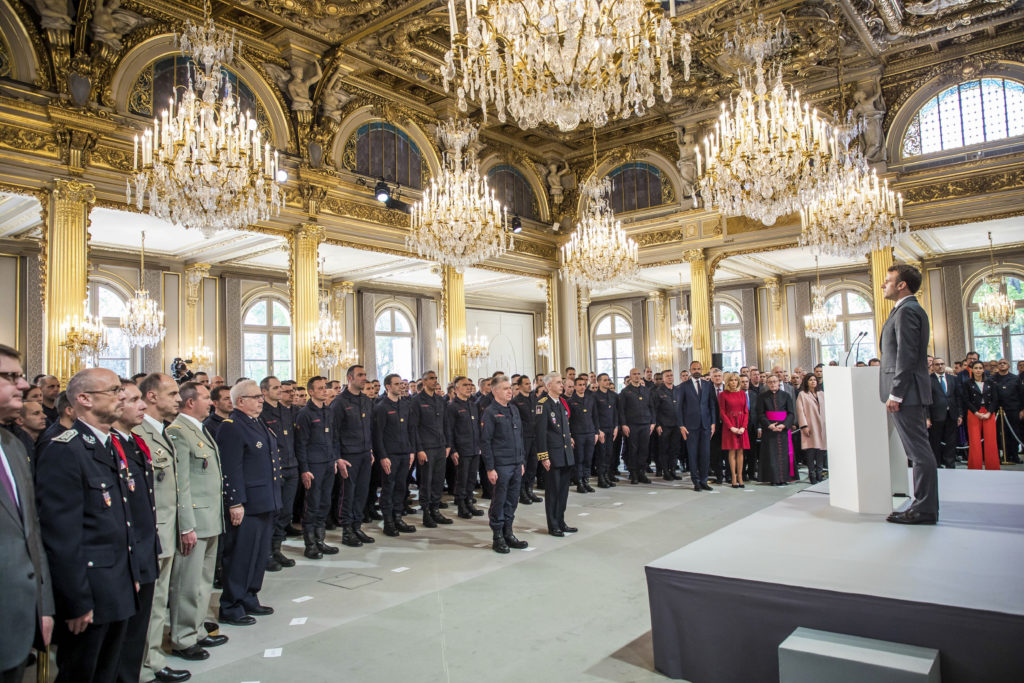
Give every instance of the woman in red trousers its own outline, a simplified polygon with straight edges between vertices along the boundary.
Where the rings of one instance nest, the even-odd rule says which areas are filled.
[[[724,381],[725,390],[719,395],[719,408],[723,426],[721,448],[728,452],[732,488],[745,488],[742,478],[744,449],[750,449],[749,436],[746,431],[749,420],[748,398],[746,393],[740,389],[740,380],[737,374],[729,372]]]
[[[995,383],[985,381],[983,364],[976,360],[971,366],[971,376],[964,384],[969,449],[968,454],[968,469],[989,469],[1000,470],[996,436],[996,417],[998,398]]]

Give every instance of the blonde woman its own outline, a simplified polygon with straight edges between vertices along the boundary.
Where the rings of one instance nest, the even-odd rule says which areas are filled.
[[[743,473],[743,450],[751,448],[747,431],[749,420],[749,409],[747,405],[747,395],[741,389],[739,376],[735,373],[728,373],[724,381],[724,389],[719,396],[719,407],[723,428],[721,447],[723,451],[727,451],[731,477],[732,488],[745,488],[742,477]]]
[[[820,390],[818,381],[815,375],[811,374],[804,377],[796,401],[797,423],[800,429],[802,445],[808,466],[808,476],[811,484],[819,483],[823,478],[822,473],[827,451],[825,424],[824,392]]]

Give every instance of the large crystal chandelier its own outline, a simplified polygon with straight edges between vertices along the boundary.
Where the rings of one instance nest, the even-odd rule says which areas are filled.
[[[156,301],[150,298],[148,290],[141,286],[127,303],[125,311],[120,320],[120,328],[130,346],[143,348],[154,347],[165,337],[164,312],[160,310]],[[140,264],[140,284],[144,278],[145,231],[141,235]]]
[[[568,132],[584,122],[600,127],[611,118],[629,118],[632,114],[641,115],[656,103],[656,90],[666,103],[672,99],[672,69],[678,49],[682,58],[684,78],[689,79],[691,34],[678,35],[660,3],[640,0],[465,0],[466,28],[460,33],[455,0],[448,0],[451,43],[441,73],[446,92],[454,82],[459,109],[466,112],[468,98],[480,102],[486,122],[488,103],[493,103],[500,122],[509,114],[525,130],[546,123]],[[674,18],[676,0],[670,0],[670,15]]]
[[[654,368],[662,369],[667,367],[671,364],[672,354],[671,349],[659,344],[649,347],[648,354],[648,359]]]
[[[503,254],[513,246],[513,234],[508,229],[507,211],[497,200],[485,176],[481,174],[474,147],[478,136],[478,128],[466,120],[450,120],[438,127],[439,138],[445,148],[442,172],[423,193],[421,200],[411,208],[411,232],[406,239],[406,245],[422,256],[460,271],[466,267]]]
[[[330,307],[330,295],[325,286],[321,287],[318,298],[319,306],[319,314],[317,326],[311,344],[311,354],[316,365],[323,368],[333,368],[340,365],[343,371],[347,369],[358,362],[358,351],[347,346],[341,321],[331,314]],[[325,265],[325,259],[320,259],[321,282]]]
[[[621,221],[616,220],[608,199],[611,191],[611,181],[606,177],[597,181],[596,176],[586,180],[581,189],[586,199],[580,222],[568,241],[561,248],[562,265],[559,274],[579,286],[595,290],[612,287],[635,276],[639,268],[638,248],[636,242],[627,236],[621,225]]]
[[[60,346],[64,348],[81,363],[91,363],[96,366],[98,355],[109,348],[109,342],[106,330],[98,318],[89,314],[87,308],[82,316],[68,316],[63,322],[61,328],[61,341]]]
[[[825,303],[825,287],[820,284],[820,276],[818,272],[818,256],[815,256],[816,276],[816,284],[811,287],[812,303],[812,313],[804,316],[805,334],[807,338],[823,339],[833,332],[837,326],[837,319],[836,315],[828,312]]]
[[[134,175],[128,179],[127,198],[131,204],[133,192],[138,210],[148,201],[150,214],[184,227],[202,230],[206,237],[221,229],[238,229],[278,215],[283,204],[283,195],[278,185],[288,177],[278,165],[278,152],[262,141],[257,122],[251,112],[242,112],[223,68],[232,61],[238,45],[234,34],[216,28],[206,2],[204,22],[198,26],[187,20],[180,41],[182,53],[191,57],[189,81],[177,102],[171,97],[168,107],[134,143]]]
[[[774,337],[767,341],[765,348],[766,354],[773,363],[777,363],[782,361],[786,352],[787,346],[785,342],[781,339]]]
[[[671,328],[670,333],[674,344],[683,350],[692,346],[693,338],[693,328],[689,321],[688,313],[683,307],[682,275],[680,277],[679,303],[680,308],[677,314],[677,321]]]
[[[187,359],[193,370],[197,372],[211,372],[214,368],[215,357],[211,348],[203,343],[203,337],[199,336],[196,344],[188,349],[182,357]]]
[[[990,250],[991,273],[985,280],[990,289],[988,293],[984,295],[979,305],[979,319],[986,325],[999,328],[1009,326],[1015,320],[1015,302],[1002,292],[1002,279],[996,274],[996,270],[991,231],[988,235]]]

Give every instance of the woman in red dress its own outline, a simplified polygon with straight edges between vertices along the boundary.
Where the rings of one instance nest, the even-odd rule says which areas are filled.
[[[745,488],[742,478],[744,449],[750,449],[749,438],[746,430],[749,419],[748,395],[740,389],[740,380],[737,374],[729,372],[724,381],[725,390],[719,395],[719,408],[723,426],[721,449],[727,450],[733,488]]]

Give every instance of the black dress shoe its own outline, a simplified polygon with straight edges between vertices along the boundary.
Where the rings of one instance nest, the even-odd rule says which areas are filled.
[[[702,487],[698,484],[694,484],[693,487],[694,491],[698,493],[703,491]]]
[[[265,616],[274,614],[274,610],[272,607],[261,605],[259,605],[254,608],[247,608],[246,611],[247,614],[253,616]]]
[[[509,546],[507,544],[504,538],[500,536],[496,536],[493,540],[492,545],[492,549],[497,553],[502,554],[506,554],[510,552]]]
[[[448,504],[442,501],[442,502],[439,503],[438,506],[440,509],[448,509]]]
[[[891,523],[914,525],[933,525],[937,523],[937,515],[928,513],[924,513],[911,509],[903,512],[894,512],[887,517],[887,521]]]
[[[404,521],[401,517],[396,517],[394,521],[395,527],[397,531],[404,533],[412,533],[416,531],[416,527],[410,525]]]
[[[587,492],[585,488],[582,484],[577,484],[576,487],[576,492],[579,493],[583,494],[587,493]]]
[[[543,498],[535,494],[531,488],[528,493],[529,498],[532,502],[537,503],[543,502]]]
[[[172,649],[170,655],[191,661],[201,661],[209,658],[209,653],[197,644],[184,649]]]
[[[179,683],[191,679],[191,673],[186,670],[175,670],[165,666],[165,667],[155,673],[155,677],[153,681],[161,683]]]
[[[647,473],[643,472],[642,471],[639,475],[638,480],[641,483],[646,484],[650,484],[651,480],[647,477]]]
[[[208,636],[198,641],[197,645],[204,648],[208,648],[220,646],[228,641],[228,637],[224,635],[208,635]]]
[[[548,534],[555,537],[564,537],[565,534],[559,529],[549,529]]]
[[[302,537],[302,531],[290,525],[288,525],[285,530],[286,537]]]
[[[252,616],[247,614],[236,619],[227,618],[222,615],[219,618],[221,623],[236,626],[246,626],[255,624],[258,621]]]
[[[504,536],[505,543],[509,548],[518,549],[523,549],[528,547],[528,542],[518,539],[513,533],[508,535]]]
[[[711,486],[706,483],[702,483],[704,484],[701,484],[701,488],[706,491],[711,491],[713,490]]]
[[[575,533],[579,530],[577,528],[569,526],[563,523],[560,528],[565,533]]]

